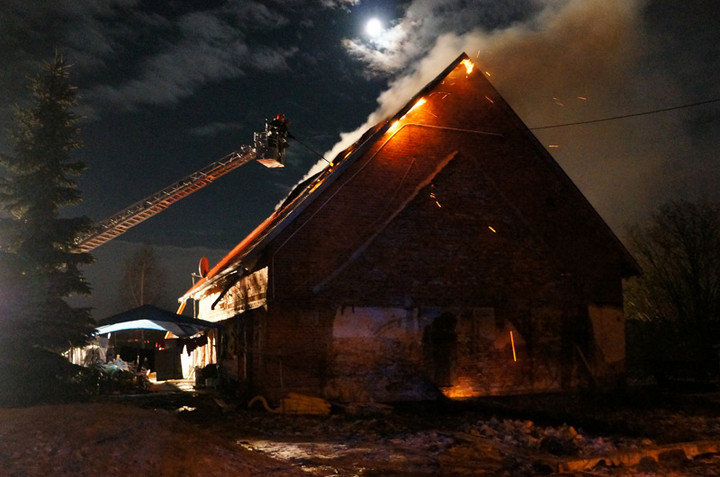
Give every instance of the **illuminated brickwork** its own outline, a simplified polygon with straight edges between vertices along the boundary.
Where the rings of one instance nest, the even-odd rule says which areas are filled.
[[[478,70],[469,73],[459,60],[415,98],[365,145],[326,183],[314,185],[303,210],[277,226],[277,234],[263,246],[254,269],[268,267],[267,307],[258,325],[262,342],[257,351],[264,361],[252,382],[274,398],[296,388],[342,400],[424,399],[430,395],[428,382],[451,397],[548,391],[613,381],[622,376],[622,358],[613,347],[613,363],[607,362],[593,334],[601,330],[606,337],[623,334],[621,278],[635,273],[635,264],[614,235],[556,163]],[[363,321],[381,315],[374,332],[347,332],[347,316]],[[397,329],[398,309],[417,318],[417,324],[405,323]],[[611,311],[590,314],[587,309],[598,306]],[[277,363],[276,353],[284,355],[282,367]],[[366,311],[348,314],[354,308]]]

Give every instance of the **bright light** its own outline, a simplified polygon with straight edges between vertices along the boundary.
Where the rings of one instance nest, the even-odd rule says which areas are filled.
[[[420,98],[410,109],[408,112],[408,113],[412,111],[426,103],[428,101],[424,98]]]
[[[471,378],[462,376],[458,378],[458,382],[448,388],[444,388],[440,390],[445,396],[451,399],[461,399],[470,398],[478,396],[481,393],[475,389]]]
[[[383,25],[381,21],[377,18],[371,18],[367,23],[365,29],[367,34],[371,37],[376,37],[380,35],[383,31]]]
[[[466,70],[466,72],[468,75],[472,72],[474,68],[474,64],[471,60],[467,59],[464,59],[461,63],[465,66]]]

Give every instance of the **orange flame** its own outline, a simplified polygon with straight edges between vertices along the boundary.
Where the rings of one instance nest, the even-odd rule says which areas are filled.
[[[387,130],[391,132],[397,129],[400,125],[400,120],[397,120],[393,122]]]
[[[324,181],[319,181],[315,184],[314,184],[308,192],[308,194],[310,194],[314,192],[321,184]]]
[[[460,63],[466,68],[466,72],[468,75],[472,72],[474,68],[474,64],[471,60],[467,59],[465,59]]]
[[[424,98],[420,98],[408,111],[408,113],[412,112],[412,111],[426,103],[428,101]]]
[[[390,129],[393,129],[397,127],[398,123],[406,118],[408,114],[410,114],[412,111],[426,103],[428,101],[424,98],[419,98],[416,102],[401,118],[391,125]]]

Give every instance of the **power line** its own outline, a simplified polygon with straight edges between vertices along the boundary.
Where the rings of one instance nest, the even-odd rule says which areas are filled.
[[[689,108],[706,104],[720,102],[720,98],[687,104],[671,107],[647,111],[616,116],[591,120],[545,126],[535,127],[529,129],[532,130],[538,130],[556,128],[571,126],[588,124],[611,121],[620,119],[648,115],[681,109]]]

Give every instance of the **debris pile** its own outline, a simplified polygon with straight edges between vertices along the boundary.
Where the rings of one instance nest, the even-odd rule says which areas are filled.
[[[528,420],[499,420],[494,417],[489,420],[480,421],[468,431],[472,435],[481,436],[512,447],[551,454],[557,456],[580,456],[609,454],[618,450],[615,444],[607,438],[590,436],[572,426],[564,425],[556,427],[545,427],[539,426]],[[635,445],[632,443],[624,442],[624,446]],[[649,441],[644,445],[650,445]]]

